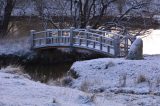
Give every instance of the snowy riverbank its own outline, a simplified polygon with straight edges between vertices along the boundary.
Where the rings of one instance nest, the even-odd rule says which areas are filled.
[[[126,60],[122,58],[121,59],[115,58],[116,59],[108,58],[104,58],[92,60],[75,62],[71,68],[71,72],[72,71],[76,72],[78,78],[73,79],[72,83],[70,87],[59,87],[54,85],[52,86],[44,84],[37,82],[31,81],[29,76],[21,72],[21,69],[17,68],[10,67],[4,68],[0,70],[0,105],[8,106],[12,105],[15,106],[19,105],[28,106],[32,106],[36,105],[41,106],[160,106],[160,65],[159,60],[160,62],[160,56],[146,56],[144,60]]]
[[[160,101],[160,65],[159,60],[160,62],[160,56],[158,55],[156,56],[146,56],[145,55],[144,60],[126,60],[123,58],[114,58],[116,59],[108,58],[104,58],[86,61],[75,62],[71,68],[71,71],[77,78],[73,80],[73,82],[72,87],[83,91],[88,92],[99,94],[103,94],[105,97],[108,92],[108,97],[111,92],[115,94],[112,98],[111,100],[114,100],[120,102],[118,103],[130,104],[133,106],[138,106],[138,104],[142,102],[143,106],[152,106],[156,105],[160,105],[159,99]],[[134,100],[135,96],[137,98]]]
[[[94,98],[94,95],[90,93],[91,94],[87,93],[81,91],[69,88],[59,87],[46,85],[41,83],[32,81],[27,78],[29,78],[26,74],[24,75],[20,72],[19,68],[8,67],[4,69],[1,69],[0,72],[0,106],[107,106],[105,105],[114,106],[123,106],[122,104],[114,102],[115,101],[108,100],[103,97],[100,96],[96,98]]]

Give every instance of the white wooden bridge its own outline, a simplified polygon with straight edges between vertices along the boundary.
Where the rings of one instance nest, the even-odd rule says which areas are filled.
[[[36,32],[35,30],[31,30],[31,43],[32,41],[31,48],[34,50],[41,49],[60,48],[70,48],[85,49],[93,51],[115,57],[124,56],[128,53],[128,50],[132,40],[128,37],[113,33],[105,31],[90,29],[90,27],[88,27],[85,29],[76,29],[73,27],[69,28],[71,29],[48,29],[44,31],[42,31]]]

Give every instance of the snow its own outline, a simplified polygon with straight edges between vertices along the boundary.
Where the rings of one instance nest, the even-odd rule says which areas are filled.
[[[75,62],[71,68],[71,69],[76,71],[80,77],[79,78],[75,80],[75,82],[74,86],[79,87],[80,87],[81,83],[85,81],[91,81],[89,82],[94,86],[104,87],[105,85],[105,88],[115,87],[119,86],[121,77],[126,75],[127,85],[128,86],[132,87],[135,86],[135,82],[140,75],[143,75],[148,79],[152,81],[152,80],[156,80],[157,76],[158,78],[160,74],[160,65],[159,60],[160,62],[160,56],[149,56],[145,57],[145,60],[126,60],[123,58],[103,58],[85,61],[83,61]],[[90,88],[93,89],[93,88],[94,87]]]
[[[52,86],[46,85],[39,82],[35,82],[28,79],[21,74],[17,73],[12,74],[14,73],[10,72],[17,69],[16,68],[9,66],[9,67],[1,69],[0,74],[0,106],[108,106],[123,106],[122,104],[111,101],[104,98],[105,97],[92,98],[92,94],[86,93],[83,92],[78,90],[69,88]],[[18,71],[20,69],[18,68],[17,68]],[[103,99],[103,103],[102,101]]]
[[[73,70],[77,73],[79,77],[73,80],[71,87],[61,87],[48,85],[37,82],[32,81],[29,75],[23,73],[22,69],[19,67],[8,66],[8,67],[0,69],[0,106],[53,106],[129,106],[160,106],[160,60],[160,55],[152,55],[148,56],[146,55],[143,60],[127,60],[123,58],[103,58],[85,61],[79,61],[75,62],[71,68]],[[13,54],[18,52],[25,53],[30,51],[30,47],[29,38],[24,37],[17,40],[13,39],[0,40],[0,54]],[[144,48],[144,54],[160,54],[160,52],[157,48],[159,44],[159,30],[154,30],[149,37],[143,38]],[[142,77],[144,77],[146,81],[142,81]]]
[[[145,60],[127,60],[123,58],[103,58],[92,60],[75,62],[71,68],[71,70],[75,72],[79,77],[73,81],[73,83],[72,87],[76,89],[82,90],[88,92],[95,93],[99,93],[103,95],[107,92],[110,97],[110,93],[112,92],[116,97],[111,99],[116,101],[123,100],[119,102],[125,104],[129,103],[126,99],[123,99],[128,97],[132,99],[136,96],[141,99],[142,99],[142,100],[136,100],[130,101],[130,102],[135,105],[132,106],[137,106],[139,102],[143,102],[142,101],[143,99],[144,104],[151,106],[152,104],[160,106],[160,101],[159,103],[160,98],[155,95],[159,96],[160,90],[159,86],[160,82],[159,83],[160,73],[160,65],[159,60],[160,62],[160,57],[159,55],[155,56],[145,56]],[[145,79],[145,81],[140,81],[142,75]],[[153,101],[153,97],[155,102],[156,103],[150,102]],[[121,98],[117,98],[117,96],[119,97]],[[142,98],[145,97],[144,99]]]
[[[126,60],[123,58],[103,58],[91,60],[75,62],[71,68],[73,70],[80,76],[76,79],[73,79],[72,85],[65,87],[61,87],[53,85],[53,86],[32,81],[30,77],[26,74],[24,74],[21,67],[9,66],[0,70],[0,106],[43,106],[129,106],[127,105],[136,106],[142,105],[145,106],[160,106],[160,76],[159,78],[160,72],[160,55],[155,55],[153,56],[145,56],[143,60]],[[137,81],[140,75],[145,76],[146,80],[138,83]],[[125,78],[126,75],[126,84],[122,85]]]
[[[145,56],[145,60],[126,60],[123,58],[103,58],[85,61],[75,62],[71,68],[72,70],[76,71],[79,76],[78,78],[73,80],[71,88],[67,87],[52,86],[30,80],[30,77],[24,74],[21,67],[9,66],[0,70],[0,106],[129,106],[127,105],[134,106],[160,106],[160,91],[159,87],[160,82],[157,82],[160,74],[160,62],[159,64],[160,57],[159,55],[155,56]],[[144,75],[147,80],[143,82],[137,83],[137,79],[139,75]],[[122,86],[121,83],[124,75],[126,75],[126,85]]]
[[[158,29],[154,30],[152,30],[151,34],[150,34],[142,39],[143,41],[143,47],[144,45],[143,49],[143,53],[146,54],[152,55],[159,54],[160,54],[160,47],[159,49],[160,41],[159,43],[160,39],[160,30]]]

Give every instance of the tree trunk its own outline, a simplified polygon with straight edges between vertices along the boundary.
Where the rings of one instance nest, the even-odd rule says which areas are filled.
[[[6,3],[7,1],[4,11],[4,18],[2,22],[2,25],[0,27],[0,31],[2,35],[0,35],[4,37],[7,33],[8,26],[10,21],[11,14],[14,7],[15,1],[16,0],[7,0]]]

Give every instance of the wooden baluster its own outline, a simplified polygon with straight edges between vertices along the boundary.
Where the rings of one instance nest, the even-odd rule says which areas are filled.
[[[89,43],[88,42],[88,40],[89,34],[86,32],[86,44],[87,48]]]
[[[100,37],[100,43],[99,41],[100,45],[100,50],[102,50],[102,45],[103,47],[102,42],[103,39],[101,35]]]
[[[95,48],[96,42],[93,42],[93,48]]]
[[[124,47],[125,51],[125,56],[127,56],[128,52],[128,36],[126,36],[125,39],[125,47],[124,45],[125,49]]]
[[[61,29],[58,29],[58,34],[57,39],[57,43],[60,43],[61,31]]]
[[[30,30],[31,42],[31,49],[35,48],[33,47],[36,46],[34,39],[35,39],[35,30]]]
[[[107,46],[107,52],[110,53],[110,46]]]
[[[64,44],[66,44],[66,37],[64,37]]]
[[[48,29],[47,28],[45,35],[45,45],[49,44],[48,43],[48,38],[47,38],[49,35]]]
[[[74,35],[73,30],[76,28],[72,27],[70,29],[70,46],[72,47],[74,44],[74,38],[73,40]]]
[[[119,36],[116,36],[114,39],[114,55],[115,57],[119,57],[120,55],[120,40]]]
[[[47,39],[47,44],[52,44],[52,37],[51,39],[52,35],[52,30],[51,29],[47,29],[47,37],[50,37],[48,38]]]
[[[79,37],[79,45],[81,45],[82,41],[81,37],[80,39]]]
[[[85,32],[86,36],[86,44],[87,48],[89,44],[88,38],[89,40],[89,33],[87,32],[90,32],[91,26],[87,26],[86,29],[86,34]]]

